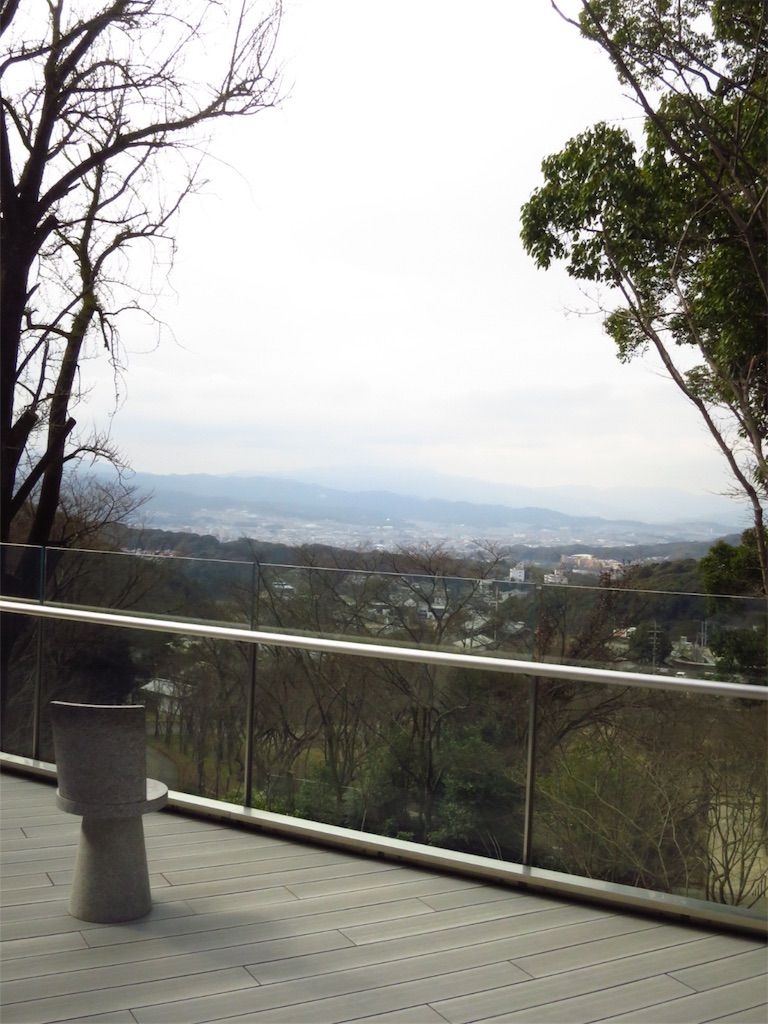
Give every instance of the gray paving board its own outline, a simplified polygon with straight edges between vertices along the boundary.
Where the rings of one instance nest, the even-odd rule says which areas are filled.
[[[205,1024],[209,1022],[423,1024],[518,1021],[681,1021],[763,1021],[766,1001],[766,948],[757,940],[654,919],[362,857],[171,813],[155,813],[144,818],[154,898],[152,914],[140,921],[110,927],[82,922],[67,915],[67,901],[80,824],[55,810],[53,787],[9,774],[0,778],[3,805],[0,870],[5,906],[2,917],[2,1020],[12,1024]]]

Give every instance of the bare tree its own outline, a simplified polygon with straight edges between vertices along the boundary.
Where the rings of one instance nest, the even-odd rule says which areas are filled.
[[[82,362],[102,350],[117,372],[120,367],[119,325],[131,311],[150,313],[151,285],[137,278],[136,267],[148,266],[163,246],[166,267],[174,256],[173,223],[182,201],[200,184],[200,164],[212,123],[223,118],[254,114],[276,103],[278,86],[273,55],[281,8],[244,0],[235,11],[212,0],[114,0],[83,6],[52,0],[30,12],[21,0],[0,0],[0,28],[6,52],[0,63],[0,180],[2,207],[0,430],[3,436],[0,481],[1,538],[44,544],[49,538],[59,504],[65,465],[83,455],[114,458],[115,452],[105,436],[82,436],[74,414],[82,396]],[[23,523],[19,514],[32,496],[35,513]],[[139,249],[148,244],[149,260]]]
[[[415,806],[418,841],[426,841],[434,827],[437,796],[449,765],[444,753],[446,734],[452,721],[466,712],[465,694],[452,687],[450,672],[438,666],[401,664],[386,661],[376,670],[394,697],[397,710],[384,725],[386,738],[395,763]],[[397,587],[391,599],[391,615],[398,628],[395,636],[414,644],[442,647],[453,644],[465,635],[463,627],[477,610],[484,582],[493,580],[503,556],[491,544],[481,549],[481,557],[473,560],[460,559],[441,546],[424,544],[421,548],[403,549],[388,556],[388,568],[397,575]]]

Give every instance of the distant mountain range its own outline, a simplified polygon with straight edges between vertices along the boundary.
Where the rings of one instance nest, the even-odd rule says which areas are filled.
[[[467,477],[408,469],[389,471],[376,467],[332,467],[290,474],[277,474],[281,478],[349,491],[389,491],[421,498],[439,498],[451,501],[466,501],[476,504],[498,504],[514,507],[541,507],[558,510],[576,516],[596,516],[612,520],[618,519],[639,520],[649,524],[697,520],[728,524],[732,529],[742,530],[751,524],[751,512],[746,504],[721,493],[692,493],[681,488],[628,486],[599,488],[585,485],[533,486],[513,480],[502,484]],[[244,478],[252,474],[235,474]]]
[[[347,490],[277,477],[258,476],[162,475],[135,473],[132,483],[153,496],[140,512],[145,525],[209,532],[221,537],[245,536],[276,538],[293,543],[302,542],[396,544],[437,537],[459,547],[481,538],[504,543],[584,542],[594,545],[647,543],[652,541],[709,540],[734,532],[734,522],[690,520],[651,524],[639,518],[606,518],[595,515],[574,515],[536,505],[516,506],[498,503],[482,503],[413,496],[386,490]]]

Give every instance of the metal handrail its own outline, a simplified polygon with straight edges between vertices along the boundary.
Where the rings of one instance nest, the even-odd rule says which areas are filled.
[[[674,692],[767,701],[768,687],[748,684],[675,677],[671,678],[649,674],[429,650],[267,631],[99,611],[33,602],[0,597],[0,612],[126,628],[173,633],[219,640],[225,640],[389,661],[406,662],[453,668],[465,668],[506,674],[590,683],[639,687]]]

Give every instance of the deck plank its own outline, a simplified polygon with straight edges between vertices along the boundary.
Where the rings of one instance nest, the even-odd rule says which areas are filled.
[[[562,949],[579,940],[586,941],[595,931],[598,936],[617,935],[634,927],[634,923],[621,918],[605,918],[598,921],[590,920],[568,925],[566,917],[559,922],[550,921],[545,926],[531,915],[530,930],[523,934],[515,927],[514,934],[495,939],[477,934],[477,926],[448,929],[431,938],[427,951],[420,935],[406,940],[397,939],[367,944],[347,950],[342,954],[332,953],[293,958],[288,961],[273,962],[257,967],[253,964],[249,969],[262,984],[301,978],[349,967],[378,964],[441,951],[459,950],[469,961],[473,956],[481,956],[477,963],[491,963],[503,960],[511,960],[517,955],[531,949]]]
[[[481,1021],[584,1021],[754,1022],[765,1019],[766,948],[760,941],[684,925],[364,857],[169,812],[146,815],[145,830],[154,902],[150,915],[139,921],[116,925],[86,923],[68,916],[67,905],[80,822],[56,811],[52,786],[3,774],[2,885],[2,1018],[14,1024],[284,1024],[474,1024]]]
[[[666,1024],[705,1024],[721,1014],[745,1011],[751,1009],[765,1001],[766,989],[764,978],[752,978],[744,981],[715,988],[702,993],[689,994],[671,1001],[660,1003],[652,1010],[648,1008],[615,1015],[612,1020],[624,1022],[649,1022],[655,1024],[662,1020]]]
[[[765,976],[768,965],[768,957],[765,947],[720,958],[714,963],[677,971],[670,970],[671,976],[697,991],[705,991],[712,988],[755,977]]]
[[[176,1003],[181,988],[178,979],[140,983],[132,983],[120,987],[81,991],[70,995],[28,999],[24,1001],[4,1004],[4,1012],[13,1024],[45,1024],[78,1016],[99,1014],[128,1008],[136,1016],[136,1008],[151,1004],[162,1006],[166,1002]],[[183,991],[192,1002],[209,998],[214,993],[232,994],[243,989],[249,990],[257,988],[254,979],[242,967],[198,974],[184,978]]]
[[[562,950],[518,958],[515,962],[535,978],[598,964],[660,949],[669,948],[669,972],[674,961],[676,947],[694,940],[706,941],[725,956],[729,950],[738,951],[731,938],[707,940],[702,939],[699,931],[688,927],[670,925],[666,927],[583,944]],[[754,949],[753,944],[744,939],[744,950]]]
[[[494,1018],[497,1023],[518,1022],[525,1024],[561,1024],[566,1021],[570,1024],[588,1024],[593,1021],[611,1020],[614,1013],[638,1009],[651,1016],[642,1019],[652,1019],[658,1024],[667,1020],[659,1008],[659,1004],[669,1005],[669,1001],[685,995],[688,990],[684,986],[663,974],[649,979],[601,990],[543,1005],[523,1009]]]
[[[203,941],[198,943],[195,936],[186,936],[181,940],[171,943],[158,940],[128,944],[124,947],[85,948],[76,955],[65,951],[49,956],[30,957],[11,961],[4,966],[4,981],[33,978],[41,979],[51,974],[82,973],[86,987],[85,974],[98,969],[116,966],[171,960],[179,956],[213,952],[218,949],[239,948],[247,951],[248,962],[251,967],[262,962],[282,961],[333,949],[349,948],[353,945],[338,931],[328,930],[285,939],[255,941],[250,943],[239,943],[232,947],[210,947]]]
[[[379,903],[403,900],[418,896],[427,906],[430,897],[436,893],[441,893],[451,889],[453,885],[461,886],[466,880],[442,876],[423,875],[418,881],[398,881],[400,876],[395,873],[391,884],[377,886],[369,891],[356,889],[349,893],[330,894],[328,901],[333,900],[333,905],[346,906],[350,904]],[[187,902],[199,913],[213,913],[250,906],[258,906],[261,902],[261,895],[266,890],[257,890],[251,893],[241,894],[230,894],[192,899]],[[298,899],[290,886],[293,897]]]
[[[456,970],[450,973],[387,984],[378,984],[382,977],[378,970],[357,970],[338,972],[305,982],[295,982],[265,986],[197,999],[187,999],[134,1009],[138,1024],[203,1024],[207,1019],[247,1014],[249,1021],[268,1021],[275,1024],[323,1024],[346,1019],[351,1013],[365,1011],[371,1013],[405,1008],[425,1000],[435,989],[464,994],[520,981],[526,976],[510,964],[497,964],[493,966],[467,970]]]
[[[714,948],[706,937],[675,947],[674,962],[669,950],[665,949],[531,980],[510,990],[497,990],[469,1000],[464,999],[440,1000],[431,1004],[453,1024],[467,1024],[520,1011],[531,1012],[537,1007],[574,997],[637,982],[645,982],[658,976],[665,976],[670,963],[675,969],[710,962],[722,951],[721,945]],[[677,981],[678,991],[691,992],[688,988]],[[647,1019],[658,1022],[666,1019],[651,1014]]]
[[[358,1022],[362,1024],[445,1024],[445,1019],[425,1003],[420,1005],[408,1007],[403,1010],[397,1010],[371,1016],[349,1018],[344,1024],[354,1024]]]
[[[755,1006],[745,1010],[741,1010],[722,1016],[708,1020],[706,1024],[764,1024],[768,1017],[768,1002],[761,1002]]]

